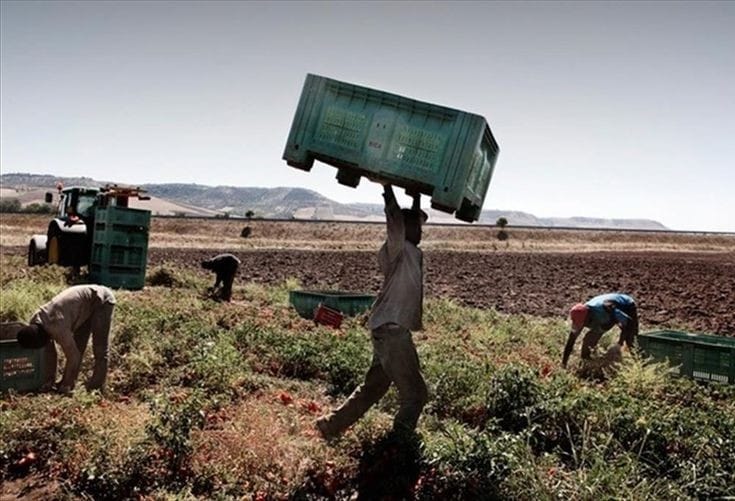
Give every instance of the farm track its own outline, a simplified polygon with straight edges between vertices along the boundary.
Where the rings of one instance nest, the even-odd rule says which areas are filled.
[[[492,307],[502,312],[564,317],[572,304],[603,292],[624,291],[637,298],[644,327],[677,326],[699,331],[735,336],[735,255],[731,253],[613,252],[581,253],[527,253],[427,251],[425,255],[425,285],[428,296],[452,298],[465,305],[484,308]],[[239,280],[271,284],[291,277],[298,278],[305,288],[326,287],[377,292],[382,281],[374,252],[365,251],[233,250],[243,262]],[[152,248],[149,252],[149,265],[168,263],[202,272],[198,266],[200,260],[212,255],[212,251],[199,249],[166,249]]]

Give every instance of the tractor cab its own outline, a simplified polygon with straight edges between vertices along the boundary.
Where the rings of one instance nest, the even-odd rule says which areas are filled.
[[[69,187],[71,188],[61,189],[57,215],[57,219],[62,220],[67,225],[82,223],[86,220],[90,219],[94,216],[94,212],[100,190],[95,188],[77,187]]]

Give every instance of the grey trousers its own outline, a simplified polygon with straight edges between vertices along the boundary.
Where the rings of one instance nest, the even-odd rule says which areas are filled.
[[[418,356],[409,330],[394,324],[386,324],[372,331],[373,356],[371,365],[366,375],[365,380],[338,409],[320,420],[331,435],[339,435],[366,413],[368,409],[383,397],[393,382],[397,387],[399,399],[399,409],[394,419],[394,430],[414,430],[422,410],[428,399],[428,390],[421,374]]]
[[[109,336],[114,308],[115,304],[105,303],[100,306],[94,312],[74,333],[74,340],[82,360],[91,334],[93,347],[94,365],[92,376],[85,385],[88,390],[103,389],[106,381],[108,366]],[[55,344],[51,341],[46,349],[46,368],[47,382],[45,386],[49,387],[53,384],[56,372],[57,362],[57,356]],[[74,381],[62,381],[62,383],[73,388],[78,374],[74,374]]]
[[[103,388],[106,381],[108,365],[110,328],[115,304],[105,303],[98,309],[82,327],[75,332],[75,342],[82,358],[86,348],[91,332],[92,336],[92,345],[94,360],[94,366],[92,375],[86,385],[87,389],[91,390]]]

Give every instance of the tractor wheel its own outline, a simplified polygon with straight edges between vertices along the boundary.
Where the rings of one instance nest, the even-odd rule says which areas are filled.
[[[48,262],[51,264],[59,264],[61,256],[60,239],[60,235],[52,235],[48,240],[47,248],[48,250]]]
[[[28,266],[31,267],[36,265],[39,264],[38,259],[37,251],[35,242],[31,241],[29,245],[28,252]]]

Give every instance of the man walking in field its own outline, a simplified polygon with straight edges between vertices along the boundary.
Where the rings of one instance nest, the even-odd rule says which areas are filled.
[[[414,431],[421,412],[428,398],[428,391],[420,370],[419,361],[410,331],[422,329],[423,275],[422,263],[423,255],[418,246],[421,240],[422,225],[428,217],[420,208],[420,195],[415,195],[412,209],[401,209],[396,200],[392,187],[384,185],[385,210],[387,221],[387,238],[378,255],[380,268],[385,277],[382,288],[373,306],[368,325],[371,330],[373,350],[373,359],[364,381],[338,409],[317,421],[317,428],[325,439],[335,438],[366,413],[369,408],[380,400],[392,383],[396,384],[399,396],[399,410],[394,419],[394,431]]]
[[[78,285],[66,289],[41,307],[31,318],[30,325],[22,328],[17,334],[18,343],[23,347],[35,349],[45,347],[45,378],[44,389],[51,389],[54,384],[57,364],[57,354],[54,342],[60,346],[64,353],[66,361],[63,377],[57,388],[60,392],[67,393],[73,390],[80,371],[81,362],[91,333],[92,339],[94,362],[93,372],[85,387],[90,390],[103,389],[107,377],[109,337],[112,317],[116,301],[111,289],[97,285]]]
[[[562,364],[565,368],[577,338],[584,328],[588,328],[582,343],[581,358],[585,360],[590,358],[592,349],[596,346],[603,334],[617,324],[621,330],[618,344],[621,348],[625,342],[629,349],[634,346],[638,332],[639,325],[636,305],[632,297],[621,293],[611,293],[594,297],[584,304],[579,303],[573,306],[570,312],[572,327],[564,350]]]
[[[208,290],[215,294],[217,289],[221,283],[223,285],[219,294],[219,299],[229,302],[231,299],[233,282],[239,266],[241,262],[238,258],[231,254],[221,254],[209,259],[201,262],[201,266],[205,269],[214,271],[216,275],[215,285]]]

